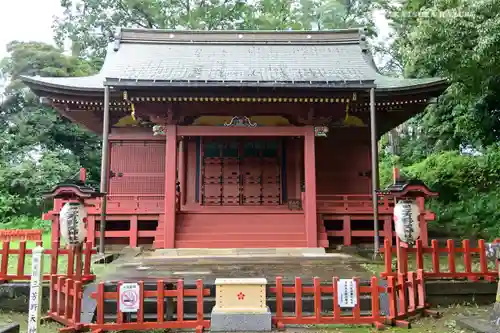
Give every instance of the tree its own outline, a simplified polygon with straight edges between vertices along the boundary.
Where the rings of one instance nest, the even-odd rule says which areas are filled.
[[[385,9],[394,29],[394,42],[391,46],[391,53],[394,57],[389,67],[394,68],[400,63],[404,75],[408,77],[431,76],[440,76],[449,78],[452,84],[437,106],[429,108],[429,112],[419,117],[420,139],[426,141],[426,146],[433,146],[438,149],[458,149],[468,145],[478,149],[498,141],[500,128],[499,108],[500,54],[500,2],[489,0],[476,2],[441,0],[434,1],[424,0],[408,0],[400,2],[390,2]]]
[[[325,2],[317,0],[258,0],[254,1],[236,0],[88,0],[62,0],[61,3],[64,8],[64,14],[55,20],[54,29],[58,45],[62,47],[67,40],[74,41],[74,53],[89,57],[103,57],[108,43],[112,38],[116,27],[175,29],[223,30],[278,30],[318,28],[322,30],[366,25],[373,26],[371,14],[375,0],[329,0]]]
[[[9,56],[0,61],[0,71],[9,81],[5,93],[5,101],[0,107],[0,139],[2,143],[0,150],[0,220],[4,223],[23,215],[40,216],[41,192],[48,190],[58,182],[75,174],[81,165],[88,168],[91,176],[98,178],[99,173],[98,168],[100,140],[97,136],[62,118],[53,109],[39,104],[38,100],[19,80],[19,75],[64,76],[77,76],[92,74],[96,69],[93,63],[73,57],[65,56],[60,49],[41,43],[11,42],[8,47]]]
[[[251,22],[252,9],[246,0],[216,0],[212,1],[200,0],[76,0],[62,0],[61,4],[64,9],[64,14],[56,20],[54,24],[55,38],[58,45],[63,46],[66,40],[70,40],[77,44],[78,51],[87,56],[95,56],[103,58],[108,43],[112,38],[117,27],[153,28],[160,29],[198,29],[203,30],[226,29],[246,29],[245,23]]]

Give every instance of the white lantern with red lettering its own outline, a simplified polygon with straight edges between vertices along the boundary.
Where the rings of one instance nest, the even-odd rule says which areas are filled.
[[[83,243],[87,235],[86,223],[87,217],[87,213],[85,208],[83,204],[75,202],[67,202],[60,211],[59,220],[61,237],[67,244],[72,245],[79,245]]]
[[[414,200],[405,199],[398,201],[394,208],[394,212],[395,230],[397,236],[401,241],[409,244],[413,244],[420,236],[420,231],[419,220],[420,210],[418,206]]]

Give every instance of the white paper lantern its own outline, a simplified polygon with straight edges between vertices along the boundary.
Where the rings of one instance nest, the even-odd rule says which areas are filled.
[[[81,203],[67,202],[63,207],[60,212],[60,217],[59,219],[61,236],[66,243],[70,245],[78,245],[84,242],[85,238],[87,234],[86,226],[87,214],[85,207]]]
[[[400,240],[406,243],[412,244],[418,239],[420,235],[420,231],[419,220],[420,210],[418,206],[415,201],[411,200],[401,200],[395,205],[394,210],[395,231]]]

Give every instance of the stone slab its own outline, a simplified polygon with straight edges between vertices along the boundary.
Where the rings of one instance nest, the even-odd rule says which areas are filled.
[[[93,322],[95,311],[97,307],[97,300],[91,297],[92,293],[97,291],[97,284],[93,283],[84,286],[84,290],[82,299],[81,316],[80,322],[85,324],[89,324]]]
[[[174,282],[181,278],[185,279],[186,283],[193,283],[201,277],[206,285],[213,284],[216,278],[266,278],[269,284],[274,283],[277,276],[282,276],[284,283],[293,283],[297,276],[302,277],[304,283],[312,283],[313,277],[318,277],[323,281],[331,281],[332,276],[347,277],[357,276],[364,280],[370,279],[373,274],[360,265],[369,261],[351,255],[336,253],[330,256],[314,257],[270,257],[256,256],[229,258],[231,257],[209,258],[200,258],[148,256],[139,256],[125,259],[121,258],[107,266],[104,273],[98,275],[98,281],[133,281],[137,280],[150,281],[162,279],[166,282]]]
[[[327,255],[324,248],[191,248],[185,248],[181,249],[157,249],[151,256],[158,257],[178,257],[201,258],[230,257],[251,256],[274,257],[274,256],[281,257],[285,256],[296,257],[308,257],[323,256]]]
[[[4,324],[0,324],[0,333],[19,333],[20,331],[20,325],[16,323],[14,324],[10,324],[6,326]]]
[[[30,286],[29,282],[13,282],[9,283],[0,284],[0,310],[8,311],[21,312],[28,312],[29,299],[30,291]],[[42,312],[49,310],[49,299],[50,289],[47,283],[44,283],[43,291],[42,304]]]
[[[466,329],[471,330],[478,333],[496,333],[500,332],[500,326],[496,325],[489,320],[481,318],[473,317],[463,317],[457,319],[456,322],[459,327]]]
[[[211,326],[210,331],[215,332],[268,332],[272,330],[271,318],[272,316],[270,309],[268,308],[266,313],[229,313],[219,312],[214,309],[211,315]]]

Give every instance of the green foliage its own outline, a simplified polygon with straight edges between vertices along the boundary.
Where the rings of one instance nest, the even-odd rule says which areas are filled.
[[[500,136],[500,24],[500,2],[493,0],[477,1],[434,0],[398,0],[381,3],[394,30],[394,41],[389,47],[377,49],[392,57],[383,69],[409,77],[440,76],[449,78],[451,85],[435,105],[429,106],[426,111],[399,127],[400,150],[397,157],[384,153],[381,160],[381,174],[385,183],[393,165],[399,166],[404,176],[422,179],[432,188],[441,193],[438,198],[429,203],[429,207],[436,212],[437,220],[429,225],[430,229],[465,237],[473,236],[491,238],[500,236],[497,208],[500,204],[500,155],[498,147]],[[382,142],[382,147],[387,149],[387,143]]]
[[[456,201],[448,203],[444,203],[438,200],[433,200],[429,206],[438,216],[438,220],[430,225],[430,229],[444,235],[454,235],[463,239],[473,237],[483,238],[490,241],[496,238],[500,235],[500,225],[498,222],[500,218],[500,213],[498,209],[500,202],[500,194],[497,189],[482,193],[477,193],[473,191],[469,194],[462,194]]]
[[[47,223],[40,220],[43,207],[41,195],[59,182],[74,176],[81,166],[88,168],[92,177],[99,177],[98,165],[100,157],[100,144],[97,136],[84,130],[58,115],[54,109],[41,105],[33,94],[26,90],[19,79],[20,75],[63,76],[91,75],[96,69],[92,62],[74,57],[65,56],[62,51],[52,46],[34,42],[27,43],[13,42],[8,45],[9,56],[0,61],[0,72],[10,80],[5,93],[6,101],[0,105],[0,179],[0,227],[17,228],[47,228]]]
[[[57,18],[54,24],[57,42],[61,47],[68,40],[72,41],[74,54],[79,55],[103,57],[108,42],[115,32],[116,27],[131,27],[173,29],[219,30],[223,29],[234,30],[295,30],[317,28],[321,30],[359,26],[373,27],[371,12],[377,1],[371,0],[259,0],[255,1],[235,0],[141,0],[62,0],[61,4],[64,9],[64,14]]]
[[[51,221],[43,220],[39,217],[35,217],[24,215],[19,216],[14,216],[6,220],[2,223],[0,223],[0,229],[41,229],[48,233],[51,229]]]
[[[500,235],[500,226],[498,222],[500,215],[498,208],[500,201],[500,147],[494,146],[486,149],[480,153],[472,154],[466,154],[455,151],[446,151],[433,154],[420,161],[401,169],[401,175],[407,178],[423,180],[427,185],[441,194],[438,199],[431,200],[428,204],[430,209],[436,213],[437,221],[430,224],[430,230],[437,231],[442,234],[468,237],[473,236],[491,239]],[[381,166],[381,174],[386,174],[391,171],[392,164],[388,156],[383,156]]]

